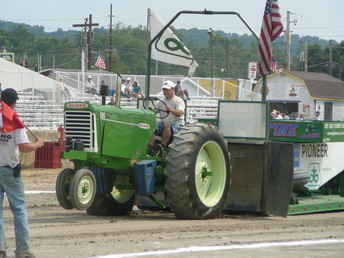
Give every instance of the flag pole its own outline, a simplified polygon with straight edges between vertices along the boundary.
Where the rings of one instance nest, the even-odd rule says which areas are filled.
[[[262,92],[262,102],[265,102],[266,101],[267,91],[267,82],[266,75],[263,75],[262,81],[263,79]]]
[[[148,99],[149,97],[150,86],[149,88],[150,81],[151,69],[150,70],[151,56],[151,46],[150,42],[151,34],[150,22],[151,16],[150,18],[151,12],[150,8],[147,8],[147,28],[148,40],[147,49],[148,47],[147,56],[147,68],[145,82],[145,98]]]
[[[38,140],[38,138],[36,134],[34,133],[33,132],[31,129],[24,124],[24,126],[28,131],[35,139],[36,140]]]
[[[82,82],[81,93],[82,97],[84,96],[85,86],[85,52],[84,48],[82,48],[81,61],[81,66]]]
[[[259,69],[263,79],[261,92],[262,96],[262,101],[265,102],[267,95],[267,73],[271,72],[272,58],[272,43],[280,34],[283,30],[283,25],[281,21],[281,16],[279,10],[278,0],[267,0],[264,12],[263,21],[261,29],[259,42],[258,49],[258,53],[260,57]]]

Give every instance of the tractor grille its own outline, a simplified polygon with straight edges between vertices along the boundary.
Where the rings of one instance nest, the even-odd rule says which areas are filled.
[[[85,149],[90,151],[94,149],[94,129],[93,116],[91,112],[85,111],[65,111],[64,117],[65,127],[65,137],[70,137],[73,139],[77,139],[83,142]]]

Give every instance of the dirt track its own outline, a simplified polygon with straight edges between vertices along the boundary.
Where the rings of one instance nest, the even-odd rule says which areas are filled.
[[[28,196],[29,214],[32,244],[32,248],[38,258],[81,257],[90,257],[99,255],[140,252],[173,249],[192,246],[218,246],[264,242],[322,239],[344,239],[344,212],[296,216],[291,216],[287,218],[275,217],[262,217],[250,215],[233,215],[225,214],[222,219],[200,221],[176,220],[172,213],[140,211],[133,211],[130,216],[122,217],[100,217],[88,216],[85,212],[73,210],[65,210],[58,205],[54,194],[33,194]],[[327,245],[313,245],[305,247],[280,247],[260,249],[245,249],[226,251],[170,254],[166,255],[161,254],[153,257],[292,257],[343,257],[344,249],[344,243]],[[53,191],[58,170],[24,170],[23,175],[26,185],[26,190],[38,190]],[[5,214],[6,228],[10,254],[14,244],[11,213],[7,208]]]

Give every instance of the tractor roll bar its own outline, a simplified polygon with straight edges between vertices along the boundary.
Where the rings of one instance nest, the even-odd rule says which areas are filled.
[[[257,35],[251,28],[248,24],[241,16],[239,13],[231,11],[210,11],[205,9],[204,11],[190,11],[186,10],[178,12],[161,30],[150,42],[148,46],[147,57],[147,68],[145,86],[145,99],[148,99],[150,94],[150,87],[151,65],[151,58],[152,46],[155,41],[159,39],[166,29],[169,28],[172,23],[182,14],[191,14],[212,15],[234,15],[238,17],[253,35],[258,41],[259,39]],[[262,96],[263,100],[264,101],[265,101],[264,96]],[[266,77],[264,76],[263,80]],[[267,91],[263,91],[263,93],[265,92]]]

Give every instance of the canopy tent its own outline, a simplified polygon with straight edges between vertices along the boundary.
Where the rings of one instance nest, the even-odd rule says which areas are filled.
[[[8,61],[6,59],[0,58],[0,81],[2,89],[9,88],[13,88],[18,91],[23,91],[21,92],[29,91],[34,94],[38,94],[43,95],[46,100],[52,103],[57,104],[61,104],[62,99],[61,96],[63,93],[63,89],[60,82],[54,80],[40,74],[24,67]]]

